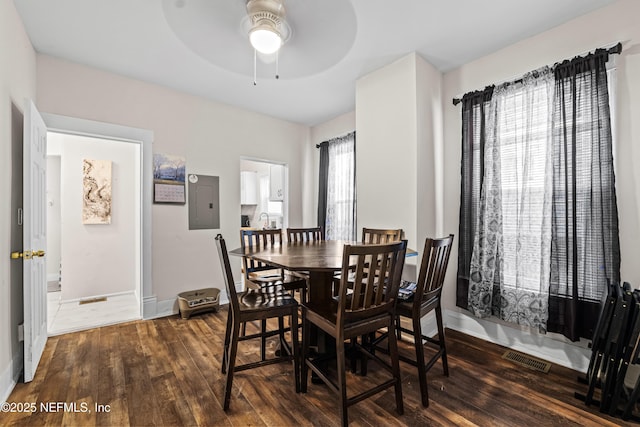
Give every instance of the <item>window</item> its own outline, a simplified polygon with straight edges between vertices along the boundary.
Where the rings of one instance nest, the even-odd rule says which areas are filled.
[[[355,131],[347,135],[320,144],[320,190],[318,208],[318,224],[324,227],[326,240],[354,240],[356,221],[355,215],[356,209],[355,174]]]
[[[608,83],[606,67],[609,52],[600,50],[595,53],[531,72],[518,81],[468,94],[463,98],[462,175],[459,241],[457,304],[468,309],[478,317],[496,316],[507,321],[564,334],[572,340],[590,336],[597,317],[597,306],[608,282],[619,282],[620,256],[616,199],[614,182],[612,129],[610,120]]]

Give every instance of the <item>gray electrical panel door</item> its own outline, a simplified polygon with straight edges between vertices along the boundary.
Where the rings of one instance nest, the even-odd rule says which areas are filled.
[[[188,190],[189,230],[201,229],[220,229],[219,189],[219,177],[202,175],[189,174],[188,179],[189,183]]]

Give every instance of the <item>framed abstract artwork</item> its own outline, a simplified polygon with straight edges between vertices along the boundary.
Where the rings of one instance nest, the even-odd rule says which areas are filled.
[[[111,224],[112,197],[112,162],[109,160],[101,160],[83,159],[83,176],[82,174],[83,185],[82,224]]]

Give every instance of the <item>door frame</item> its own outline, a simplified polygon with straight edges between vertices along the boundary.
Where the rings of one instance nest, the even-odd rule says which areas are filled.
[[[144,319],[155,317],[157,309],[152,287],[151,246],[152,218],[151,212],[152,206],[153,172],[152,174],[153,160],[152,145],[154,136],[153,131],[143,129],[65,116],[47,113],[41,113],[49,132],[85,136],[131,143],[140,144],[140,179],[141,185],[140,204],[141,208],[140,247],[140,289],[137,290],[140,302],[140,313]]]

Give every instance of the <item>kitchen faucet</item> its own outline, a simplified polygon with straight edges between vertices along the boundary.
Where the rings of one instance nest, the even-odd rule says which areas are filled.
[[[262,220],[263,216],[266,216],[266,221],[262,227],[266,229],[269,228],[270,221],[269,214],[265,212],[262,212],[259,217],[259,221]]]

